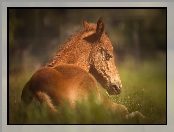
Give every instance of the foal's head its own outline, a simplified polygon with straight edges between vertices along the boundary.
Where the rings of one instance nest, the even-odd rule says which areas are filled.
[[[89,22],[89,24],[85,21],[83,22],[84,28],[88,33],[87,37],[82,38],[89,43],[90,43],[91,47],[92,47],[91,50],[89,57],[90,68],[89,71],[107,91],[110,95],[117,94],[119,94],[121,91],[122,84],[121,83],[120,77],[117,70],[115,65],[114,58],[113,48],[112,44],[110,40],[105,33],[105,26],[103,20],[100,18],[97,23],[97,25],[91,24]]]
[[[68,64],[74,64],[91,73],[103,87],[107,90],[109,94],[119,94],[121,91],[121,87],[122,87],[120,78],[117,70],[115,64],[114,59],[113,48],[112,44],[110,40],[105,33],[105,28],[103,20],[100,18],[97,23],[98,24],[88,23],[84,20],[83,23],[83,30],[82,30],[78,32],[74,35],[69,38],[53,57],[49,63],[46,65],[49,67],[54,67],[63,63]]]

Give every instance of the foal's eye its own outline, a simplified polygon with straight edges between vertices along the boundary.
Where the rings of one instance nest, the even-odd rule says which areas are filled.
[[[108,54],[106,54],[106,60],[110,60],[108,59],[112,58],[112,55]]]

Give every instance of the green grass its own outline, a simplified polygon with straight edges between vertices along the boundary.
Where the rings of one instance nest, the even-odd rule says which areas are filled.
[[[118,67],[121,78],[123,85],[123,90],[120,96],[116,96],[112,97],[114,101],[125,105],[131,113],[132,112],[137,110],[139,111],[145,115],[155,120],[155,123],[165,123],[166,121],[166,89],[167,91],[166,84],[166,57],[161,55],[158,58],[150,60],[145,60],[139,63],[139,64],[134,61],[134,60],[127,61],[123,64],[118,66],[122,67]],[[130,66],[126,70],[126,65]]]
[[[166,124],[166,59],[164,54],[158,57],[159,58],[148,60],[144,60],[138,63],[131,58],[127,58],[126,61],[122,62],[117,66],[122,82],[123,86],[122,93],[116,96],[108,96],[105,90],[101,88],[101,91],[113,101],[124,105],[128,108],[129,112],[140,111],[144,115],[150,118],[150,122],[148,121],[142,122],[135,119],[127,121],[123,119],[117,114],[105,109],[103,104],[97,106],[91,99],[89,104],[85,102],[81,103],[78,103],[76,111],[71,109],[68,105],[63,106],[58,109],[61,114],[57,114],[53,116],[48,116],[46,113],[46,106],[41,106],[41,108],[37,106],[31,105],[27,107],[20,100],[22,89],[25,84],[29,79],[34,72],[34,70],[18,72],[14,73],[10,73],[9,78],[9,123],[12,124],[140,124]]]

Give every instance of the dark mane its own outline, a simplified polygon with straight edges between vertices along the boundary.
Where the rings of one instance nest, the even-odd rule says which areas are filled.
[[[51,67],[52,67],[54,63],[58,61],[58,60],[61,56],[61,55],[64,51],[65,50],[70,47],[73,45],[71,44],[74,44],[79,38],[81,34],[83,34],[84,31],[83,30],[79,30],[77,31],[76,32],[76,33],[68,37],[68,39],[60,45],[57,51],[53,56],[50,61],[46,64],[46,66]]]
[[[73,35],[69,36],[66,41],[62,43],[59,47],[57,51],[53,56],[50,61],[45,65],[48,67],[53,67],[56,62],[59,61],[59,60],[62,56],[62,54],[65,50],[70,49],[72,48],[70,47],[74,47],[74,46],[77,42],[78,41],[81,39],[82,39],[90,35],[95,31],[96,25],[97,24],[90,23],[89,25],[91,26],[87,28],[89,29],[84,29],[76,31]]]

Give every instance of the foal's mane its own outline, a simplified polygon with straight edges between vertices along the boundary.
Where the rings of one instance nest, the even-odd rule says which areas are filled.
[[[53,56],[51,60],[46,64],[46,66],[51,67],[53,67],[56,62],[59,61],[59,60],[64,52],[64,51],[68,49],[72,49],[78,42],[79,40],[89,36],[90,35],[94,34],[96,29],[96,24],[91,23],[87,23],[88,24],[88,27],[81,30],[76,31],[73,35],[69,36],[66,41],[62,43],[59,47],[57,51]],[[83,23],[84,28],[87,25],[85,25],[84,24],[86,24],[86,22],[84,19]]]

